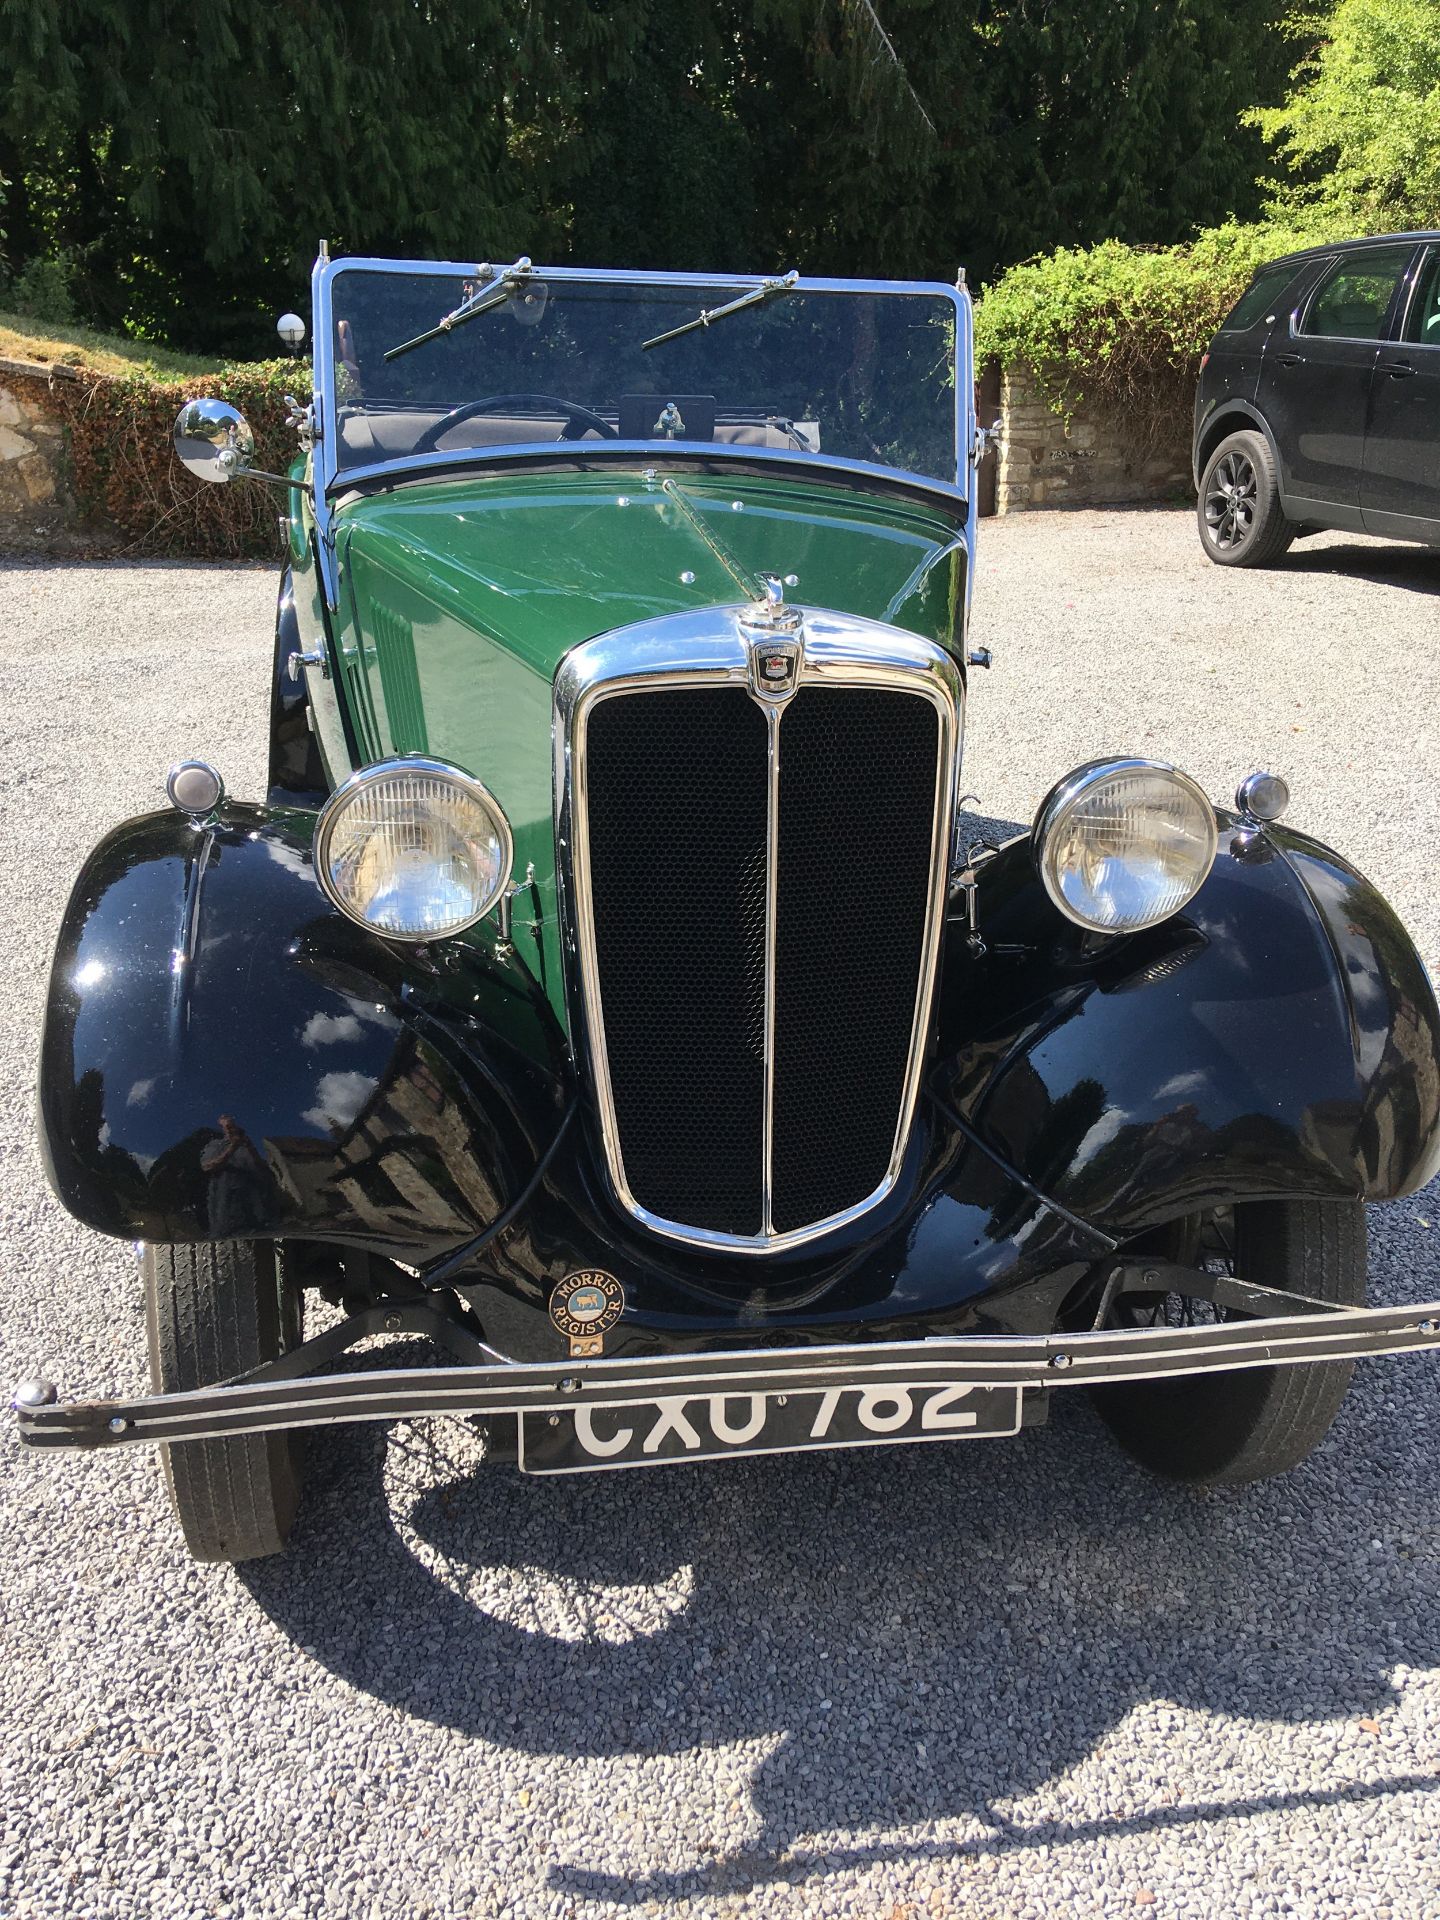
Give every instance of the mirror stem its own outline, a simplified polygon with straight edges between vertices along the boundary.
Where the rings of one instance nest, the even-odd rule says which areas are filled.
[[[313,483],[307,480],[296,480],[288,476],[273,473],[249,466],[236,468],[232,477],[236,479],[252,479],[270,482],[292,489],[297,489],[309,496],[313,501],[314,495]]]

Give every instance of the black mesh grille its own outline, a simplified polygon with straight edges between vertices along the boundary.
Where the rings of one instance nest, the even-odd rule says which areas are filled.
[[[591,910],[612,1097],[626,1182],[638,1203],[663,1219],[747,1237],[762,1231],[768,718],[744,690],[709,688],[613,695],[591,710],[587,738]],[[895,1139],[911,1039],[929,896],[940,718],[930,700],[895,690],[807,685],[785,707],[780,727],[771,1229],[785,1234],[861,1203],[884,1181]]]
[[[780,735],[772,1224],[781,1233],[833,1215],[867,1198],[884,1180],[893,1148],[913,1025],[928,902],[938,750],[938,714],[925,698],[882,690],[808,687],[786,708]]]
[[[587,762],[592,909],[610,1079],[625,1175],[638,1204],[669,1220],[746,1236],[761,1230],[767,780],[766,717],[742,689],[661,691],[613,697],[598,704],[589,718]]]

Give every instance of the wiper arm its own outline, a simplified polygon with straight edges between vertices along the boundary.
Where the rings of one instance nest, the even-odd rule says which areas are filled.
[[[767,279],[760,285],[728,303],[714,309],[702,310],[699,315],[677,327],[642,342],[642,351],[647,351],[697,330],[705,329],[717,321],[794,289],[799,279],[798,270],[792,270],[785,275]]]
[[[515,288],[523,283],[534,272],[529,257],[522,256],[513,265],[498,271],[494,278],[488,277],[496,271],[485,264],[479,271],[487,282],[478,292],[442,318],[437,325],[386,351],[382,358],[388,362],[449,332],[455,327],[505,303]]]

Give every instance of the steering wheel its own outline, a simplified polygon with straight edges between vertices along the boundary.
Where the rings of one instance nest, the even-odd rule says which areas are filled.
[[[440,440],[457,426],[480,414],[512,407],[537,404],[566,416],[567,425],[560,436],[561,440],[579,440],[587,430],[593,430],[603,437],[618,438],[618,432],[595,412],[577,403],[544,394],[524,392],[486,396],[456,407],[425,431],[415,443],[413,454],[436,452]]]

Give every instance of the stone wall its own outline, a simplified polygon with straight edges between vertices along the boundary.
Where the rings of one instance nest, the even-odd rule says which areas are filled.
[[[1044,507],[1151,502],[1189,496],[1191,485],[1187,451],[1176,450],[1137,460],[1113,425],[1078,411],[1067,424],[1046,403],[1028,369],[1009,369],[1004,376],[1000,409],[1002,425],[996,507],[1000,513]]]
[[[0,358],[0,545],[14,548],[44,542],[75,523],[74,503],[69,488],[64,427],[52,384],[56,379],[73,377],[68,369],[27,367],[24,363]]]

